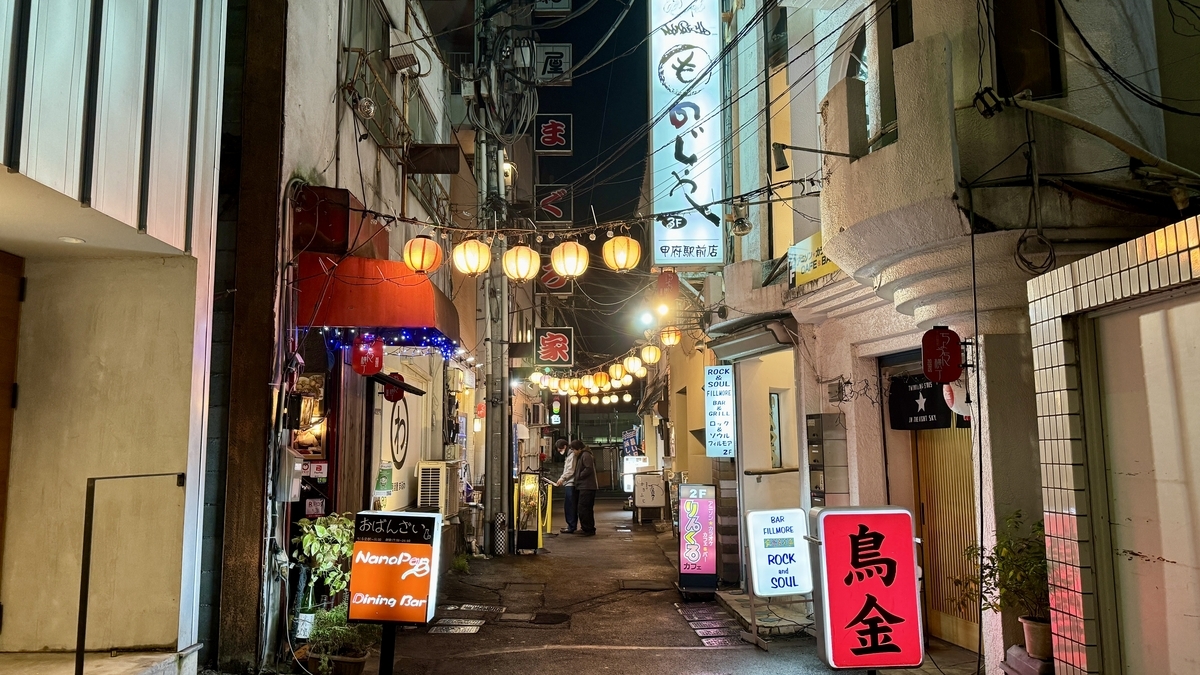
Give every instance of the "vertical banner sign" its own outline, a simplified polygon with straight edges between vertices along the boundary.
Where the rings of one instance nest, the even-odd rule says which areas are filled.
[[[535,79],[544,85],[559,86],[569,86],[571,82],[570,71],[572,67],[572,45],[568,43],[552,43],[542,44],[535,44],[534,53]]]
[[[537,184],[534,188],[534,221],[539,222],[573,222],[573,197],[570,185],[558,184]]]
[[[638,446],[638,430],[635,428],[622,432],[622,456],[630,456],[643,454]]]
[[[917,667],[923,660],[922,627],[912,514],[905,509],[893,507],[846,507],[821,509],[815,517],[819,545],[809,546],[819,567],[819,582],[814,594],[817,616],[822,635],[818,637],[818,653],[830,667],[863,669]]]
[[[441,514],[428,513],[363,511],[356,514],[350,585],[349,620],[356,621],[400,623],[428,623],[433,619],[436,608],[441,526]]]
[[[534,140],[535,146],[535,153],[539,155],[571,155],[573,150],[573,116],[570,112],[561,114],[537,114],[535,118]]]
[[[717,579],[716,567],[717,557],[716,534],[716,493],[715,486],[684,484],[679,486],[679,523],[680,541],[679,586],[686,591],[715,590]]]
[[[662,215],[653,224],[653,264],[665,266],[717,266],[725,262],[725,240],[721,206],[708,206],[724,197],[721,102],[723,94],[719,61],[721,46],[719,0],[650,0],[650,85],[651,119],[656,119],[651,132],[651,211]]]
[[[534,367],[569,367],[574,365],[574,327],[539,327],[534,329]]]
[[[706,456],[710,457],[727,458],[735,456],[736,445],[735,402],[735,389],[732,365],[705,367],[705,417],[706,421],[705,434]]]
[[[780,510],[755,511],[747,513],[747,531],[749,535],[751,551],[751,569],[754,595],[762,597],[802,594],[812,592],[811,563],[804,538],[807,533],[806,515],[803,509],[784,509]]]

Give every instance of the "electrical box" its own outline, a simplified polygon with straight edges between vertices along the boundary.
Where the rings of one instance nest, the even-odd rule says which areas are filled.
[[[826,506],[826,493],[830,486],[826,484],[827,468],[831,463],[839,467],[846,464],[846,427],[844,414],[815,414],[806,416],[807,442],[807,451],[811,497],[811,506]]]
[[[301,482],[305,460],[295,454],[290,450],[285,450],[278,469],[278,474],[275,489],[275,500],[279,502],[294,502],[300,500]]]

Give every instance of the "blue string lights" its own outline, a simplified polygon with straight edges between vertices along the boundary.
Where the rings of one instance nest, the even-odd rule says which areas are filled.
[[[459,353],[459,344],[435,328],[350,328],[325,326],[321,329],[327,348],[336,349],[352,346],[355,338],[360,335],[372,335],[383,341],[385,347],[412,347],[438,350],[445,359],[450,359]]]

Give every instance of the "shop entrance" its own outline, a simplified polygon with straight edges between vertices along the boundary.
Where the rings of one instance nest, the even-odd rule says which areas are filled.
[[[918,503],[918,535],[923,542],[921,563],[924,570],[925,612],[929,632],[933,636],[977,652],[979,635],[978,610],[974,605],[960,609],[955,601],[959,591],[952,580],[972,574],[975,568],[962,552],[977,539],[977,517],[972,469],[972,430],[968,428],[950,428],[914,431],[916,445],[914,473]]]

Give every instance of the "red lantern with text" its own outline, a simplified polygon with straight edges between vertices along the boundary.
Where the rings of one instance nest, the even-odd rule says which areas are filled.
[[[378,373],[382,370],[384,351],[383,340],[369,334],[356,336],[353,342],[351,358],[351,367],[357,373],[364,376],[370,376]]]
[[[963,364],[961,341],[957,333],[944,326],[935,326],[922,336],[922,366],[925,377],[936,384],[946,384],[959,380],[962,374]]]
[[[405,390],[397,385],[386,384],[383,392],[385,400],[391,402],[400,402],[404,397]],[[398,373],[388,373],[388,377],[397,381],[402,384],[405,379]]]
[[[830,667],[863,669],[919,667],[923,659],[923,634],[912,514],[905,509],[894,507],[823,508],[816,516],[816,530],[819,541],[819,578],[816,601],[821,629],[818,654]]]
[[[677,273],[673,270],[665,270],[658,275],[656,282],[656,295],[660,300],[668,302],[673,301],[678,298],[680,290],[680,281]]]

